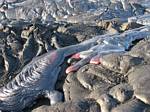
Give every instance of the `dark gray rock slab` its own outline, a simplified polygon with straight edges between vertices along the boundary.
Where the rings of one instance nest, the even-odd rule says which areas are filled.
[[[48,106],[44,105],[37,108],[31,111],[34,112],[86,112],[84,111],[89,112],[101,112],[100,109],[99,105],[95,101],[91,99],[92,100],[88,99],[82,99],[78,101],[71,101],[57,104],[53,106]]]
[[[118,102],[110,95],[106,94],[104,94],[100,96],[97,100],[98,104],[99,103],[101,108],[101,112],[110,112],[111,109],[115,107],[116,107]]]
[[[79,82],[76,77],[76,74],[70,74],[72,73],[68,74],[67,78],[66,79],[63,87],[64,95],[66,101],[73,100],[74,99],[75,100],[83,98],[87,96],[90,92],[90,91],[83,87]]]
[[[129,55],[127,55],[124,53],[110,53],[112,54],[104,55],[101,59],[101,64],[105,67],[111,70],[121,73],[125,74],[126,73],[134,66],[138,65],[143,63],[143,59],[138,57],[134,57]]]
[[[127,83],[122,83],[120,84],[119,84],[113,87],[109,90],[109,94],[113,96],[113,98],[117,99],[118,101],[122,103],[127,101],[128,100],[132,98],[133,92],[132,86],[131,86]]]
[[[134,94],[136,97],[137,98],[144,102],[144,103],[149,104],[150,104],[150,90],[149,92],[150,84],[150,65],[141,65],[143,66],[139,66],[135,68],[131,71],[129,72],[128,77],[130,85],[132,85],[133,86]]]
[[[88,64],[79,69],[78,72],[69,74],[66,78],[63,88],[64,93],[66,102],[67,101],[70,100],[72,100],[84,98],[92,98],[96,99],[100,97],[102,94],[106,93],[109,89],[110,88],[122,82],[124,82],[126,81],[125,77],[122,76],[124,75],[115,72],[109,71],[111,70],[106,69],[100,65],[96,65]]]
[[[145,111],[147,107],[144,103],[136,99],[131,99],[131,100],[119,105],[113,109],[112,110],[111,112],[145,112]]]
[[[144,59],[145,61],[145,63],[149,64],[150,56],[150,39],[146,39],[144,40],[143,40],[137,43],[128,53],[130,55],[134,57],[139,57]]]

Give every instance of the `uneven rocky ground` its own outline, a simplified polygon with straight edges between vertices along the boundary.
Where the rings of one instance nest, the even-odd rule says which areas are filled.
[[[123,2],[119,0],[70,0],[71,4],[65,0],[1,0],[0,3],[0,76],[0,86],[2,87],[14,78],[22,69],[26,65],[35,57],[39,56],[51,50],[57,49],[79,43],[98,35],[122,33],[122,32],[140,27],[144,25],[150,25],[150,15],[144,24],[133,21],[129,22],[128,19],[130,17],[149,14],[150,12],[150,0],[130,0]],[[79,60],[73,60],[69,63],[67,63],[69,58],[65,60],[55,88],[64,94],[64,98],[62,102],[50,106],[48,100],[44,98],[40,98],[35,101],[32,106],[28,107],[23,110],[25,112],[149,112],[150,110],[150,57],[150,38],[146,38],[133,42],[131,47],[126,52],[116,53],[110,53],[101,57],[100,64],[86,64],[75,72],[67,74],[65,72],[66,68],[71,64],[75,63]]]

